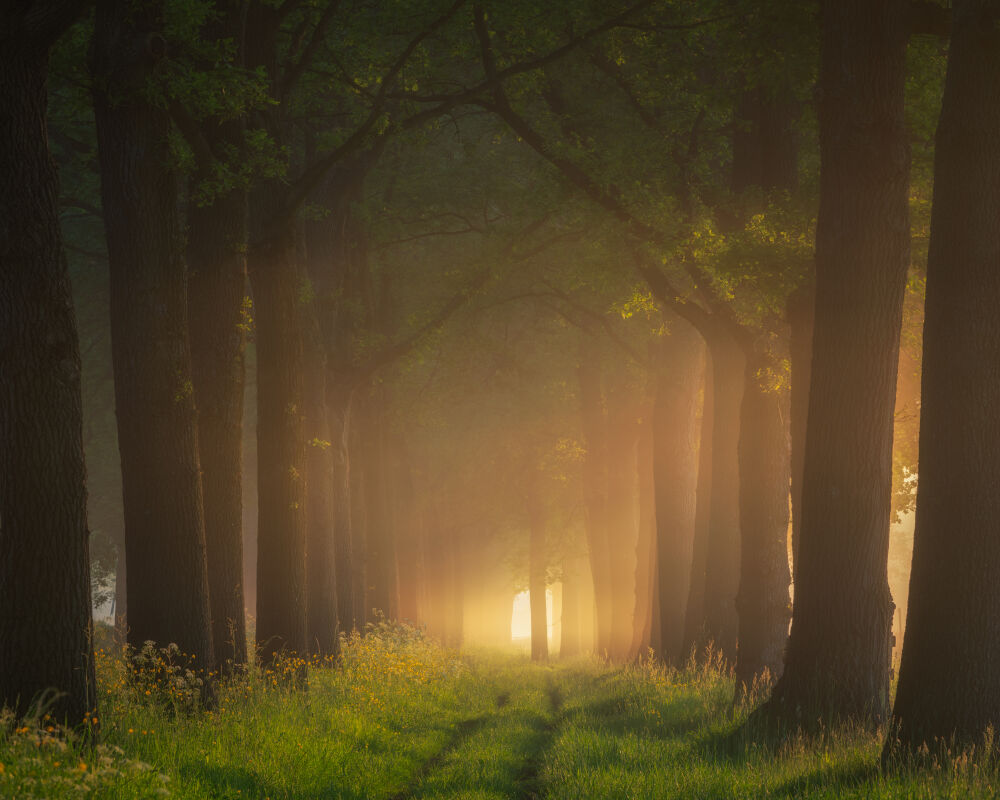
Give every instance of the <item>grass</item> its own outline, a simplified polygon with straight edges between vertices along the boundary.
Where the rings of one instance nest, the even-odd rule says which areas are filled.
[[[798,738],[775,747],[751,742],[735,750],[729,741],[751,706],[732,707],[732,681],[717,663],[674,671],[650,663],[616,670],[589,659],[535,666],[521,656],[482,652],[461,653],[441,648],[412,630],[382,626],[367,637],[347,640],[341,667],[312,666],[305,692],[281,673],[299,669],[293,662],[275,671],[254,670],[222,684],[212,712],[198,709],[196,680],[175,664],[175,654],[149,653],[141,675],[129,679],[119,652],[99,653],[101,744],[94,746],[66,734],[43,717],[18,724],[8,715],[0,718],[0,797],[201,798],[296,800],[335,798],[462,798],[484,800],[499,798],[869,798],[994,797],[999,773],[965,757],[946,758],[930,769],[884,774],[876,768],[881,737],[844,729],[813,740]]]

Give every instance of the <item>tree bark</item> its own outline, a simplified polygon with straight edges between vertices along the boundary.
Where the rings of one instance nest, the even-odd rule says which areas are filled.
[[[802,502],[802,525],[793,620],[784,673],[762,715],[792,725],[814,725],[848,717],[872,724],[884,718],[888,702],[892,605],[887,579],[893,416],[902,306],[909,255],[908,196],[908,148],[904,120],[906,24],[903,0],[872,4],[863,0],[831,0],[823,5],[820,129],[821,163],[820,207],[816,253],[816,306]]]
[[[739,580],[741,546],[739,512],[739,463],[738,459],[741,407],[744,388],[745,358],[738,345],[722,332],[708,339],[712,370],[712,475],[710,493],[709,525],[705,572],[704,611],[706,636],[729,663],[735,663],[738,631],[736,602]]]
[[[761,678],[775,681],[781,674],[790,617],[788,547],[789,510],[789,448],[787,428],[787,400],[782,390],[762,384],[762,376],[770,365],[766,359],[748,360],[740,423],[740,475],[741,577],[737,606],[740,619],[740,635],[735,673],[738,695]]]
[[[281,652],[303,654],[308,653],[306,567],[306,449],[304,419],[303,339],[299,273],[296,266],[294,231],[288,226],[274,233],[274,238],[253,244],[250,251],[249,268],[255,298],[257,361],[258,531],[257,588],[257,642],[265,662]]]
[[[33,701],[49,689],[58,693],[49,712],[58,720],[76,726],[97,712],[91,633],[91,609],[86,484],[83,449],[80,353],[66,263],[59,230],[57,173],[48,149],[46,113],[49,47],[72,18],[73,4],[37,3],[0,10],[0,214],[0,426],[0,598],[0,703],[20,716],[29,712]],[[47,19],[53,13],[64,19]]]
[[[223,671],[247,663],[243,577],[242,483],[242,437],[245,333],[249,319],[246,301],[246,194],[236,189],[203,206],[194,204],[188,208],[188,290],[192,375],[198,418],[199,452],[202,476],[209,588],[213,636],[217,660]],[[219,142],[232,142],[240,137],[243,125],[227,123],[218,130]]]
[[[309,645],[313,653],[336,657],[339,652],[339,629],[335,532],[336,528],[335,493],[335,457],[326,402],[328,373],[325,353],[314,309],[306,310],[307,320],[305,384],[306,467],[306,490],[307,616]]]
[[[128,642],[139,649],[149,639],[162,646],[173,642],[204,671],[213,667],[205,530],[197,428],[188,333],[187,289],[178,206],[177,176],[170,170],[169,116],[145,98],[142,91],[162,50],[161,7],[156,3],[137,6],[127,0],[106,0],[98,4],[93,47],[94,105],[101,174],[101,190],[111,278],[110,304],[116,405],[123,484],[129,612]]]
[[[657,356],[657,379],[654,418],[654,468],[656,499],[657,570],[659,589],[659,657],[667,663],[678,664],[685,655],[683,650],[687,602],[690,592],[696,517],[697,464],[696,451],[698,384],[702,355],[701,337],[686,324],[678,321],[660,346]]]
[[[1000,139],[1000,3],[995,0],[956,0],[943,103],[936,139],[934,193],[926,290],[919,454],[920,473],[906,631],[894,711],[895,732],[886,749],[914,752],[923,744],[949,748],[952,754],[983,744],[987,730],[1000,728],[1000,697],[995,668],[1000,658],[1000,587],[1000,544],[995,531],[1000,512],[1000,330],[997,313],[1000,303]]]

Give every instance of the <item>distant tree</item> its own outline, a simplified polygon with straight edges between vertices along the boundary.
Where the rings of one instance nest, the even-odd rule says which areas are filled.
[[[665,662],[677,664],[688,654],[683,651],[686,619],[692,576],[696,515],[696,489],[698,482],[697,432],[696,418],[704,347],[699,336],[686,322],[676,320],[660,347],[654,416],[654,476],[656,491],[656,551],[659,588],[659,655]]]
[[[981,746],[987,731],[1000,728],[1000,703],[995,668],[1000,654],[997,626],[1000,609],[996,578],[1000,563],[996,525],[1000,513],[1000,381],[997,370],[1000,363],[1000,194],[1000,141],[1000,3],[995,0],[956,0],[942,109],[936,139],[933,204],[927,274],[919,446],[919,485],[906,633],[887,752],[915,753],[922,745],[958,748]]]
[[[116,408],[122,469],[128,590],[128,642],[139,648],[149,639],[161,644],[175,643],[205,671],[213,669],[213,656],[197,424],[189,342],[185,267],[178,204],[178,174],[172,163],[170,116],[157,98],[158,67],[165,55],[162,4],[104,0],[98,4],[93,47],[94,103],[101,172],[101,192],[111,277],[111,314]]]
[[[71,725],[79,725],[97,712],[93,655],[85,470],[83,455],[79,343],[58,219],[58,180],[49,150],[46,111],[49,54],[54,41],[82,9],[83,3],[54,1],[6,4],[0,12],[0,254],[0,472],[0,704],[23,716],[35,701],[51,702],[50,713]]]
[[[761,716],[795,726],[848,717],[876,723],[887,713],[892,605],[887,579],[893,416],[902,306],[909,252],[908,195],[908,150],[903,111],[907,30],[905,2],[894,0],[874,4],[852,0],[823,4],[820,129],[821,177],[816,253],[816,305],[795,603],[785,670]]]

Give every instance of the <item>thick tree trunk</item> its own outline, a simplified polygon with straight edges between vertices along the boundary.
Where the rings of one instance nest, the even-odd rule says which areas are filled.
[[[694,536],[690,585],[687,601],[681,655],[685,658],[705,644],[705,582],[711,507],[712,459],[712,433],[714,410],[711,352],[706,348],[702,348],[704,355],[703,385],[698,442],[698,460]]]
[[[767,362],[748,360],[740,423],[740,470],[741,580],[737,602],[741,628],[735,674],[738,694],[762,678],[777,679],[781,673],[791,611],[789,601],[788,529],[789,525],[789,444],[785,421],[787,401],[781,390],[762,385],[760,375]]]
[[[215,199],[210,206],[191,205],[188,211],[188,241],[190,333],[193,387],[198,414],[199,451],[202,474],[209,587],[213,634],[217,661],[224,671],[247,662],[243,581],[242,478],[242,437],[245,331],[247,326],[245,249],[247,204],[245,192],[235,191]],[[235,139],[243,127],[231,125],[219,134],[226,142]]]
[[[0,196],[0,422],[0,620],[0,703],[22,716],[46,689],[58,692],[49,711],[58,720],[74,726],[97,711],[91,632],[91,603],[82,422],[80,354],[67,270],[59,230],[57,173],[47,147],[46,86],[49,47],[61,25],[42,37],[12,6],[0,12]]]
[[[1000,507],[1000,329],[1000,193],[1000,3],[995,0],[955,0],[945,93],[937,136],[923,347],[919,488],[906,632],[894,712],[898,742],[891,739],[887,747],[915,751],[923,744],[948,748],[952,754],[983,744],[987,731],[1000,729],[1000,695],[995,668],[1000,659],[1000,539],[996,536]]]
[[[821,197],[816,250],[817,275],[814,338],[802,504],[802,525],[792,630],[783,674],[762,714],[796,726],[849,717],[874,723],[884,718],[888,702],[892,605],[887,579],[893,416],[902,306],[909,252],[908,199],[908,150],[903,111],[906,39],[906,4],[901,0],[873,4],[860,0],[824,2],[821,77]]]
[[[745,373],[745,357],[736,343],[724,334],[717,334],[709,342],[712,371],[712,469],[708,537],[705,572],[704,611],[706,636],[730,664],[735,663],[738,629],[736,602],[739,580],[741,545],[739,521],[739,467],[738,454],[740,419]]]
[[[697,462],[696,450],[697,413],[702,354],[702,338],[685,324],[678,321],[669,337],[665,337],[658,355],[658,371],[654,417],[654,469],[656,493],[657,565],[659,596],[659,655],[665,662],[675,664],[682,661],[687,603],[690,591],[696,516]]]
[[[200,669],[211,670],[213,659],[199,448],[188,333],[187,289],[178,206],[177,176],[170,170],[169,115],[144,97],[142,90],[163,44],[158,27],[163,10],[155,3],[138,7],[126,0],[106,0],[98,5],[93,46],[94,104],[101,171],[101,186],[111,279],[110,305],[116,406],[122,471],[128,581],[129,643],[140,649],[148,639],[163,645],[174,642]]]
[[[595,362],[596,355],[585,346],[579,369],[582,420],[586,451],[583,467],[583,481],[585,524],[588,543],[590,568],[593,580],[596,611],[595,618],[595,651],[598,656],[606,657],[610,651],[613,611],[611,562],[608,529],[606,485],[606,428],[604,418],[599,367]]]
[[[257,583],[257,642],[265,662],[281,652],[308,653],[307,613],[306,504],[306,448],[304,424],[303,337],[300,301],[300,281],[295,259],[295,235],[290,223],[273,232],[272,238],[254,244],[250,250],[249,269],[255,299],[257,363],[258,533]],[[258,219],[267,219],[268,202],[262,197],[257,210]]]

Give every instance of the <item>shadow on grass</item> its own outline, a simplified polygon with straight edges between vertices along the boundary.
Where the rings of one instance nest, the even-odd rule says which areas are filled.
[[[314,788],[304,788],[288,793],[288,786],[277,786],[272,782],[261,778],[246,768],[234,766],[206,765],[184,767],[180,775],[199,780],[210,787],[209,796],[214,797],[266,798],[281,797],[291,800],[332,800],[336,799],[351,800],[366,800],[368,796],[356,787],[352,787],[341,781],[329,785],[318,790]]]
[[[415,796],[422,782],[437,768],[445,762],[449,755],[460,747],[468,739],[474,735],[493,715],[481,715],[476,717],[463,720],[456,724],[451,736],[442,748],[421,765],[404,789],[390,796],[390,800],[405,800]]]
[[[578,724],[586,725],[595,723],[603,730],[617,735],[632,734],[663,740],[679,738],[696,731],[704,726],[704,720],[698,713],[683,714],[682,701],[677,700],[659,707],[669,715],[665,718],[661,717],[653,719],[648,716],[630,711],[624,698],[611,697],[597,700],[576,706],[565,712],[565,719]]]

